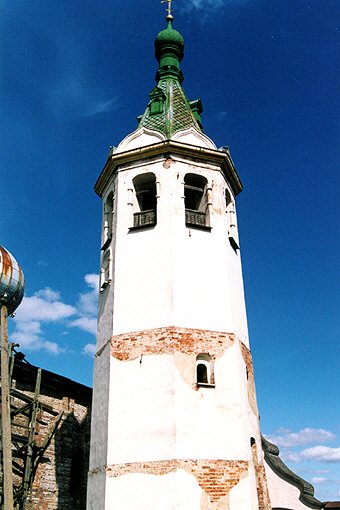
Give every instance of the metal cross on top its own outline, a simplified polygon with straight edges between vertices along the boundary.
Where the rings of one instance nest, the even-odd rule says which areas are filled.
[[[174,0],[161,0],[161,4],[167,3],[168,5],[166,11],[167,9],[167,20],[170,21],[173,19],[172,12],[172,1]]]

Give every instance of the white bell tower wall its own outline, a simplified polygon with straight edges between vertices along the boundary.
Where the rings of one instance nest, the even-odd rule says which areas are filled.
[[[118,154],[109,161],[97,183],[97,191],[104,200],[97,350],[95,364],[94,395],[88,499],[88,510],[175,509],[196,510],[259,510],[258,499],[264,490],[259,423],[247,326],[235,205],[236,177],[228,155],[215,150],[191,147],[179,142],[164,142],[155,145]],[[102,495],[96,497],[98,487]],[[260,508],[270,510],[268,505]]]
[[[242,278],[240,250],[231,244],[229,234],[231,221],[225,197],[226,190],[234,201],[233,193],[218,165],[191,161],[182,157],[171,156],[166,158],[162,156],[120,167],[104,194],[104,203],[114,187],[115,204],[113,225],[115,229],[112,241],[105,251],[111,250],[112,280],[103,290],[100,302],[99,333],[107,325],[102,341],[108,341],[109,335],[173,325],[234,333],[248,346],[248,336]],[[133,214],[139,211],[137,196],[133,183],[134,179],[143,174],[151,174],[155,177],[157,209],[157,224],[153,227],[133,229]],[[206,216],[207,228],[185,226],[185,176],[189,174],[200,176],[206,180],[204,212]],[[233,240],[238,243],[236,217],[233,213]],[[108,312],[109,307],[112,311],[112,316]]]

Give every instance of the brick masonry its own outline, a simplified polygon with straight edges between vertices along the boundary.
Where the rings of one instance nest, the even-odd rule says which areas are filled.
[[[133,473],[137,473],[163,475],[182,469],[195,477],[199,485],[209,498],[212,503],[218,502],[222,498],[226,496],[234,486],[238,484],[240,480],[246,476],[248,472],[248,462],[240,460],[217,460],[213,459],[199,460],[179,460],[168,460],[148,462],[142,462],[112,465],[106,468],[107,475],[110,477],[117,477]]]
[[[172,354],[177,352],[190,355],[197,355],[201,353],[206,353],[210,355],[214,361],[223,355],[226,349],[232,345],[235,341],[235,335],[227,333],[196,329],[188,328],[166,327],[113,336],[111,339],[111,355],[122,361],[128,361],[136,359],[142,355]]]
[[[256,484],[258,499],[258,505],[259,510],[272,510],[269,494],[267,480],[264,465],[258,462],[258,454],[256,442],[254,441],[252,445],[252,455],[255,472],[256,480]]]
[[[39,409],[37,419],[34,440],[37,446],[41,446],[46,438],[58,414],[62,411],[62,417],[57,429],[46,449],[41,462],[37,466],[30,494],[25,506],[25,510],[86,510],[86,498],[87,476],[89,461],[90,431],[90,411],[92,395],[91,389],[70,380],[47,371],[43,370],[42,375],[39,402],[47,406],[49,410]],[[16,363],[14,368],[13,387],[28,397],[33,397],[35,385],[37,368],[29,364],[22,363]],[[29,416],[27,412],[15,415],[12,424],[12,434],[25,435],[25,429],[28,425]],[[15,469],[14,485],[19,487],[23,479]],[[12,397],[11,403],[14,408],[22,407],[22,401]],[[16,459],[17,463],[23,467],[24,459]]]
[[[258,410],[256,398],[256,394],[253,365],[251,351],[240,341],[241,350],[244,361],[246,366],[247,374],[248,386],[247,384],[248,392],[248,398],[250,406],[255,415],[258,417]]]
[[[258,417],[252,358],[251,351],[240,341],[233,334],[188,328],[166,327],[118,335],[111,337],[111,355],[123,362],[134,360],[144,355],[161,355],[166,354],[187,355],[194,360],[197,354],[204,353],[209,354],[214,361],[220,358],[228,348],[238,342],[241,354],[245,364],[246,372],[249,404],[256,417]],[[182,469],[195,476],[197,482],[212,503],[221,502],[224,508],[228,508],[227,497],[230,491],[248,472],[248,462],[239,460],[228,461],[224,460],[173,460],[153,462],[132,463],[107,467],[107,475],[115,477],[137,472],[141,473],[162,475]],[[264,468],[257,460],[257,455],[253,454],[253,461],[256,480],[259,510],[270,510],[271,508]],[[190,385],[190,377],[186,380]],[[185,371],[180,370],[183,376]]]

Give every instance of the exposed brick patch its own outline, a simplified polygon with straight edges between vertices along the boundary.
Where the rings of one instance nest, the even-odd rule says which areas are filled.
[[[265,469],[263,465],[258,465],[255,469],[257,484],[257,492],[258,496],[259,510],[272,510],[270,499]]]
[[[255,442],[252,445],[252,455],[255,472],[256,480],[256,484],[258,500],[258,506],[259,510],[272,510],[269,493],[266,475],[264,465],[258,462],[258,455],[257,446]]]
[[[252,355],[250,350],[241,342],[240,343],[242,356],[246,365],[248,373],[248,377],[250,374],[253,378],[254,377],[254,373],[252,359]]]
[[[111,355],[122,361],[128,361],[136,359],[142,355],[163,354],[171,354],[177,352],[190,355],[202,353],[207,353],[215,360],[221,357],[227,348],[233,344],[236,337],[232,334],[220,332],[188,328],[166,327],[112,336],[111,341]]]
[[[164,475],[182,469],[195,476],[197,482],[202,489],[209,497],[212,503],[219,501],[222,497],[226,496],[233,487],[238,484],[240,480],[246,476],[248,471],[248,462],[243,460],[186,460],[175,459],[162,461],[142,462],[111,465],[106,468],[106,472],[109,477],[116,477],[134,473],[138,473],[160,475]]]
[[[241,341],[240,343],[242,355],[246,366],[247,373],[248,387],[248,399],[252,410],[257,417],[258,415],[258,411],[256,397],[256,393],[254,377],[254,372],[251,352]]]

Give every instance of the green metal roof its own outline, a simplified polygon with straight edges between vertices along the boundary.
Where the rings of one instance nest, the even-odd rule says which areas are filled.
[[[163,133],[167,139],[171,139],[176,132],[192,127],[202,132],[201,120],[200,115],[202,112],[202,105],[200,100],[190,102],[188,99],[182,86],[183,76],[179,66],[184,54],[184,41],[182,35],[172,27],[172,21],[169,21],[167,28],[159,33],[155,41],[155,54],[156,58],[159,62],[159,69],[156,75],[157,86],[149,93],[150,100],[144,113],[140,118],[139,123],[139,127],[143,127]]]

